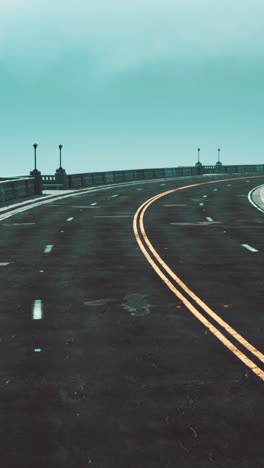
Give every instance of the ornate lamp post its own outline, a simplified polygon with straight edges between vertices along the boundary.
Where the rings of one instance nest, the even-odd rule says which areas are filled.
[[[34,145],[33,143],[34,151],[34,170],[37,170],[36,164],[37,166],[36,161],[36,150],[38,146],[39,145],[35,143]]]
[[[62,169],[61,160],[61,152],[63,145],[60,144],[58,147],[59,147],[60,153],[60,164],[59,169]]]
[[[198,160],[196,164],[196,166],[198,169],[198,174],[202,174],[203,172],[202,167],[202,163],[200,161],[200,148],[198,148]]]
[[[62,168],[62,157],[61,153],[63,146],[62,144],[58,145],[59,151],[59,167],[56,171],[55,176],[55,180],[58,185],[59,186],[64,189],[67,188],[68,188],[68,177],[67,177],[65,169]]]
[[[220,148],[218,148],[218,159],[216,163],[216,167],[222,167],[222,164],[220,160]]]
[[[34,170],[30,172],[30,175],[34,177],[35,177],[35,194],[41,194],[42,192],[42,183],[41,172],[37,170],[37,163],[36,150],[38,146],[37,142],[33,144],[34,150]]]

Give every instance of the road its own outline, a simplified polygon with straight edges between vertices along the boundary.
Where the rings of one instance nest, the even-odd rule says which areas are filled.
[[[221,183],[209,177],[168,180],[115,187],[60,198],[1,220],[0,253],[1,313],[0,349],[1,353],[0,402],[1,437],[0,458],[2,467],[75,468],[159,468],[263,467],[263,370],[263,334],[264,322],[263,305],[264,215],[249,203],[248,192],[264,182],[264,177],[233,179],[227,176]],[[163,193],[147,206],[145,202]]]

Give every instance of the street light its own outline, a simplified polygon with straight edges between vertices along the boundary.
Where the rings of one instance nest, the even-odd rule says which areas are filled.
[[[198,163],[200,163],[200,148],[198,148]]]
[[[36,170],[37,169],[36,164],[36,149],[38,146],[39,145],[35,143],[34,145],[33,143],[34,151],[34,170]]]
[[[220,163],[220,148],[218,148],[218,163]]]
[[[63,145],[60,144],[58,147],[59,147],[60,153],[60,164],[59,168],[61,169],[62,168],[61,161],[61,152]]]

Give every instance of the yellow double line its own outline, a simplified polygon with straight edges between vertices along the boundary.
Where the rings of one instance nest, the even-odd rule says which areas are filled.
[[[264,371],[235,346],[224,334],[206,318],[206,314],[210,317],[221,327],[251,354],[264,364],[264,355],[259,351],[219,316],[210,308],[195,294],[187,286],[169,267],[158,254],[148,238],[144,228],[144,216],[146,211],[151,204],[160,198],[174,192],[188,188],[213,183],[223,182],[233,180],[241,180],[250,177],[241,177],[239,178],[218,180],[194,184],[167,191],[157,195],[149,199],[140,206],[135,214],[133,221],[133,228],[136,239],[141,250],[150,264],[158,275],[164,282],[167,286],[182,302],[192,313],[205,326],[238,358],[253,372],[262,380],[264,380]],[[191,299],[200,307],[201,312],[188,300]],[[166,274],[160,269],[160,265],[166,273]],[[254,176],[249,178],[262,177],[260,176]]]

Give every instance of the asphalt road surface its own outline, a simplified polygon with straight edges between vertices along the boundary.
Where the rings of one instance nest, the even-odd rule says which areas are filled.
[[[1,216],[0,255],[0,349],[1,353],[0,392],[0,462],[2,468],[167,468],[264,467],[263,421],[264,349],[263,342],[264,320],[264,215],[247,200],[250,190],[264,183],[264,177],[236,179],[221,175],[222,183],[211,177],[167,180],[102,189],[58,199],[11,216]]]

